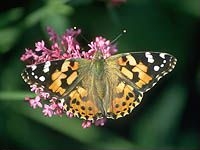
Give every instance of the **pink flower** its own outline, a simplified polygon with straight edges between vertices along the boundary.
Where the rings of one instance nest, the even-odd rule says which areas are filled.
[[[37,54],[30,49],[25,49],[25,53],[21,56],[20,60],[25,62],[27,64],[34,64],[36,59],[39,57]]]
[[[102,118],[97,120],[96,119],[95,124],[97,126],[104,126],[106,121],[106,118]]]
[[[45,45],[44,47],[45,44],[43,40],[40,42],[35,43],[35,47],[36,47],[35,51],[40,51],[44,49],[45,49]]]
[[[40,92],[39,94],[41,98],[45,99],[44,100],[49,98],[50,96],[50,94],[46,92]]]
[[[49,40],[53,42],[54,43],[56,43],[59,39],[58,35],[57,34],[51,27],[47,27],[47,31],[50,37]]]
[[[82,51],[79,43],[76,38],[81,34],[81,29],[67,29],[63,35],[59,36],[52,28],[48,27],[47,31],[50,37],[49,39],[52,43],[50,48],[45,47],[45,41],[35,42],[35,50],[29,49],[25,49],[25,53],[20,57],[21,61],[25,62],[27,66],[31,66],[48,61],[72,58],[78,58],[93,59],[94,55],[97,51],[101,52],[104,59],[108,57],[117,52],[116,45],[113,44],[108,40],[100,36],[95,38],[95,40],[88,44],[88,51]],[[69,118],[75,117],[73,113],[69,111],[66,111],[66,107],[65,100],[57,97],[53,97],[49,92],[45,90],[45,88],[35,84],[30,85],[30,90],[36,94],[35,98],[26,97],[25,100],[29,102],[30,106],[34,109],[38,107],[43,108],[42,112],[45,116],[52,117],[53,115],[57,115],[62,116],[64,113]],[[93,124],[97,126],[102,126],[106,123],[106,118],[96,120],[92,121],[87,120],[83,121],[82,126],[84,128],[88,128]]]
[[[91,121],[85,120],[87,121],[83,121],[82,124],[82,128],[87,128],[91,127],[92,123]]]
[[[126,2],[126,0],[110,0],[110,3],[115,6],[120,5]]]
[[[30,106],[34,109],[38,107],[42,108],[40,107],[42,107],[42,103],[40,101],[40,97],[38,96],[34,97],[36,98],[32,98],[26,97],[25,100],[29,101]]]
[[[42,112],[43,112],[45,116],[52,117],[53,113],[53,111],[52,106],[45,104],[44,103],[44,108]]]
[[[75,116],[74,115],[72,112],[67,111],[66,113],[67,117],[71,118]]]
[[[89,59],[92,59],[94,55],[94,54],[96,51],[100,51],[103,55],[103,57],[104,59],[108,57],[117,52],[116,46],[111,44],[109,40],[107,40],[104,38],[100,36],[101,37],[96,37],[94,42],[93,40],[90,44],[87,45],[91,48],[90,49],[87,54],[88,54]]]
[[[32,84],[34,85],[30,85],[31,91],[34,92],[36,93],[34,94],[38,94],[42,92],[43,92],[43,88],[39,87],[36,86],[38,85]]]

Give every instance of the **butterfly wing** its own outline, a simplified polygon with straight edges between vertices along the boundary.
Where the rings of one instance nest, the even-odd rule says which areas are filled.
[[[27,67],[21,75],[25,82],[31,85],[36,85],[41,88],[46,92],[48,92],[53,96],[62,97],[70,92],[82,79],[80,77],[83,72],[85,72],[84,68],[86,67],[83,67],[89,63],[90,62],[87,62],[82,59],[65,59],[67,60],[63,60],[47,61],[47,62],[35,65],[31,65],[30,67]],[[79,63],[82,62],[82,64]]]
[[[111,56],[108,60],[113,60],[113,59],[117,60],[115,61],[117,65],[120,72],[123,76],[134,84],[135,88],[142,92],[145,92],[152,88],[162,77],[172,71],[177,61],[175,57],[171,55],[166,53],[154,52],[137,52],[135,53],[128,53],[120,54],[115,56]]]
[[[91,60],[83,59],[69,59],[63,60],[47,61],[47,62],[35,65],[31,65],[31,66],[26,68],[22,74],[22,77],[26,83],[42,88],[44,92],[48,92],[52,97],[56,97],[59,99],[63,99],[65,100],[64,104],[66,105],[66,111],[73,113],[74,116],[87,120],[94,120],[94,118],[98,118],[98,115],[101,114],[99,107],[98,102],[95,101],[95,99],[91,84],[92,80],[90,68]]]
[[[121,117],[125,116],[131,113],[134,108],[141,102],[143,95],[143,93],[135,89],[132,85],[125,81],[120,78],[118,78],[117,86],[112,88],[111,91],[110,103],[107,108],[107,116],[108,118],[117,119]]]
[[[109,99],[110,103],[107,107],[108,117],[113,118],[119,118],[124,116],[128,114],[140,103],[143,96],[143,93],[147,91],[153,87],[158,81],[158,80],[171,71],[175,66],[176,62],[176,58],[171,55],[166,53],[152,52],[139,52],[135,53],[126,53],[122,54],[114,55],[106,59],[108,70],[113,70],[110,72],[108,71],[110,78],[108,79],[110,87],[110,92],[111,94]]]

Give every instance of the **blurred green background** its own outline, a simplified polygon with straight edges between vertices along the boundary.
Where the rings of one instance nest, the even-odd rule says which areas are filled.
[[[0,120],[0,149],[14,149],[61,148],[65,149],[74,148],[79,149],[94,148],[111,149],[134,148],[191,148],[195,149],[200,148],[200,108],[200,100],[199,96],[200,90],[200,74],[199,57],[198,52],[200,48],[200,0],[128,0],[124,2],[122,0],[116,5],[115,0],[38,0],[14,1],[8,0],[1,3],[0,10]],[[127,33],[117,41],[119,53],[134,51],[158,51],[172,53],[178,60],[177,65],[173,71],[162,79],[155,87],[145,94],[142,102],[131,114],[126,117],[116,120],[109,120],[104,127],[92,127],[88,129],[82,129],[80,119],[67,119],[67,117],[57,117],[47,118],[42,115],[41,109],[32,109],[24,100],[24,96],[30,96],[29,87],[25,84],[20,75],[25,66],[20,60],[20,56],[24,53],[24,48],[34,48],[35,42],[43,40],[48,44],[48,36],[46,30],[46,26],[51,26],[60,34],[64,33],[65,29],[75,26],[82,29],[82,33],[89,41],[93,40],[95,36],[101,35],[108,39],[113,40],[123,29],[127,29]]]

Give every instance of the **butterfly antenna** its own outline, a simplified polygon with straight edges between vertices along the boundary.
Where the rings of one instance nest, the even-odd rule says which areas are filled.
[[[81,34],[79,36],[88,43],[89,43],[89,41],[86,37]],[[77,30],[77,27],[73,27],[74,30]]]
[[[125,29],[115,38],[115,39],[111,41],[111,44],[115,43],[121,36],[127,32]]]

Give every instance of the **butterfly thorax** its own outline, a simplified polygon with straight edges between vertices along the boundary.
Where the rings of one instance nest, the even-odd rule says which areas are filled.
[[[104,66],[105,60],[103,59],[103,55],[101,51],[96,51],[94,55],[94,58],[92,60],[92,65],[91,63],[92,67],[92,71],[95,75],[97,78],[101,79],[101,78],[104,73]]]

